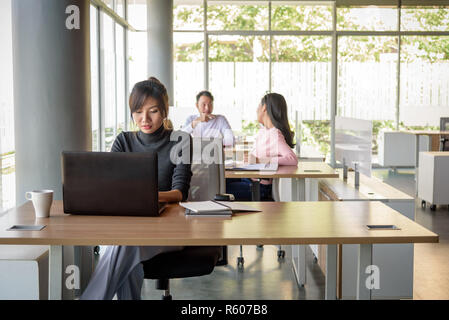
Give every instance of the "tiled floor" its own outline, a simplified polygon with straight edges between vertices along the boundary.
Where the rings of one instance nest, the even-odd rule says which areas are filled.
[[[171,289],[174,299],[324,299],[324,276],[317,264],[313,262],[311,250],[307,255],[307,285],[301,289],[296,285],[288,249],[284,260],[278,261],[276,253],[278,248],[271,246],[265,246],[262,250],[252,246],[244,246],[245,268],[239,271],[236,266],[236,259],[239,254],[239,246],[230,246],[229,251],[229,265],[222,267],[216,267],[212,274],[204,277],[185,279],[176,279],[171,281]],[[438,207],[436,211],[421,208],[421,201],[416,200],[416,221],[426,227],[440,235],[440,244],[415,244],[414,299],[449,299],[449,212],[447,206]],[[414,170],[399,170],[395,172],[384,169],[375,169],[372,174],[400,190],[411,195],[414,195]],[[161,292],[154,289],[154,281],[146,279],[142,293],[143,299],[160,299]]]

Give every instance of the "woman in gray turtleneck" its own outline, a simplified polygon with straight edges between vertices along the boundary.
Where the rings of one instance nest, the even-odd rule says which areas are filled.
[[[191,139],[187,133],[175,132],[169,128],[167,117],[168,113],[168,96],[164,85],[158,80],[152,77],[148,80],[137,83],[134,87],[130,96],[129,105],[133,119],[140,130],[136,132],[123,132],[118,135],[112,147],[112,152],[135,152],[156,151],[158,155],[158,175],[159,201],[168,202],[186,201],[191,179]],[[140,299],[142,285],[144,277],[143,267],[141,262],[149,259],[162,252],[181,250],[184,247],[166,246],[147,246],[143,247],[133,246],[109,246],[102,257],[81,298],[87,300],[110,300],[117,294],[118,299]]]

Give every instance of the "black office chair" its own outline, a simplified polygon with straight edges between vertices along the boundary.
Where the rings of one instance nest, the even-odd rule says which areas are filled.
[[[162,300],[172,300],[169,289],[169,279],[180,278],[195,277],[210,274],[216,265],[227,265],[227,247],[215,246],[194,246],[192,247],[185,247],[182,251],[177,251],[162,253],[147,261],[142,262],[144,269],[144,279],[156,279],[156,289],[165,291]],[[224,189],[224,179],[223,148],[221,139],[193,138],[192,177],[188,200],[191,201],[197,201],[212,200],[217,193],[222,193]],[[211,150],[210,143],[213,143],[213,156],[216,157],[214,163],[206,164],[202,159],[202,154],[195,153],[195,150]],[[209,149],[205,149],[208,145]]]
[[[169,287],[169,279],[180,278],[195,277],[210,274],[214,269],[222,253],[222,247],[218,246],[195,246],[191,247],[185,247],[182,251],[167,252],[159,254],[148,261],[142,262],[144,269],[144,279],[156,279],[156,289],[165,291],[161,298],[164,300],[172,300]]]
[[[441,136],[441,138],[440,143],[441,141],[440,147],[440,151],[449,151],[449,136],[447,135],[443,135],[445,136]],[[440,131],[449,131],[449,117],[441,117],[440,120]]]

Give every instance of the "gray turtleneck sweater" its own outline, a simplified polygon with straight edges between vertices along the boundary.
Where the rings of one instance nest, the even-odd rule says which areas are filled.
[[[158,156],[158,187],[159,191],[180,190],[183,196],[183,202],[187,199],[192,174],[191,169],[191,163],[192,145],[190,135],[184,132],[167,130],[162,126],[158,130],[151,134],[146,134],[140,131],[136,132],[122,132],[116,138],[112,147],[111,152],[139,152],[156,151]],[[183,152],[191,157],[188,160],[178,164],[171,162],[170,155],[172,148],[176,148],[179,157],[178,160],[182,157]],[[179,139],[174,141],[169,140],[173,132]]]

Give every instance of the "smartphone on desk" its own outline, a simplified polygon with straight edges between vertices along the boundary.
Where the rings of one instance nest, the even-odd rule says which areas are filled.
[[[394,225],[367,225],[368,230],[401,230],[401,229]]]

